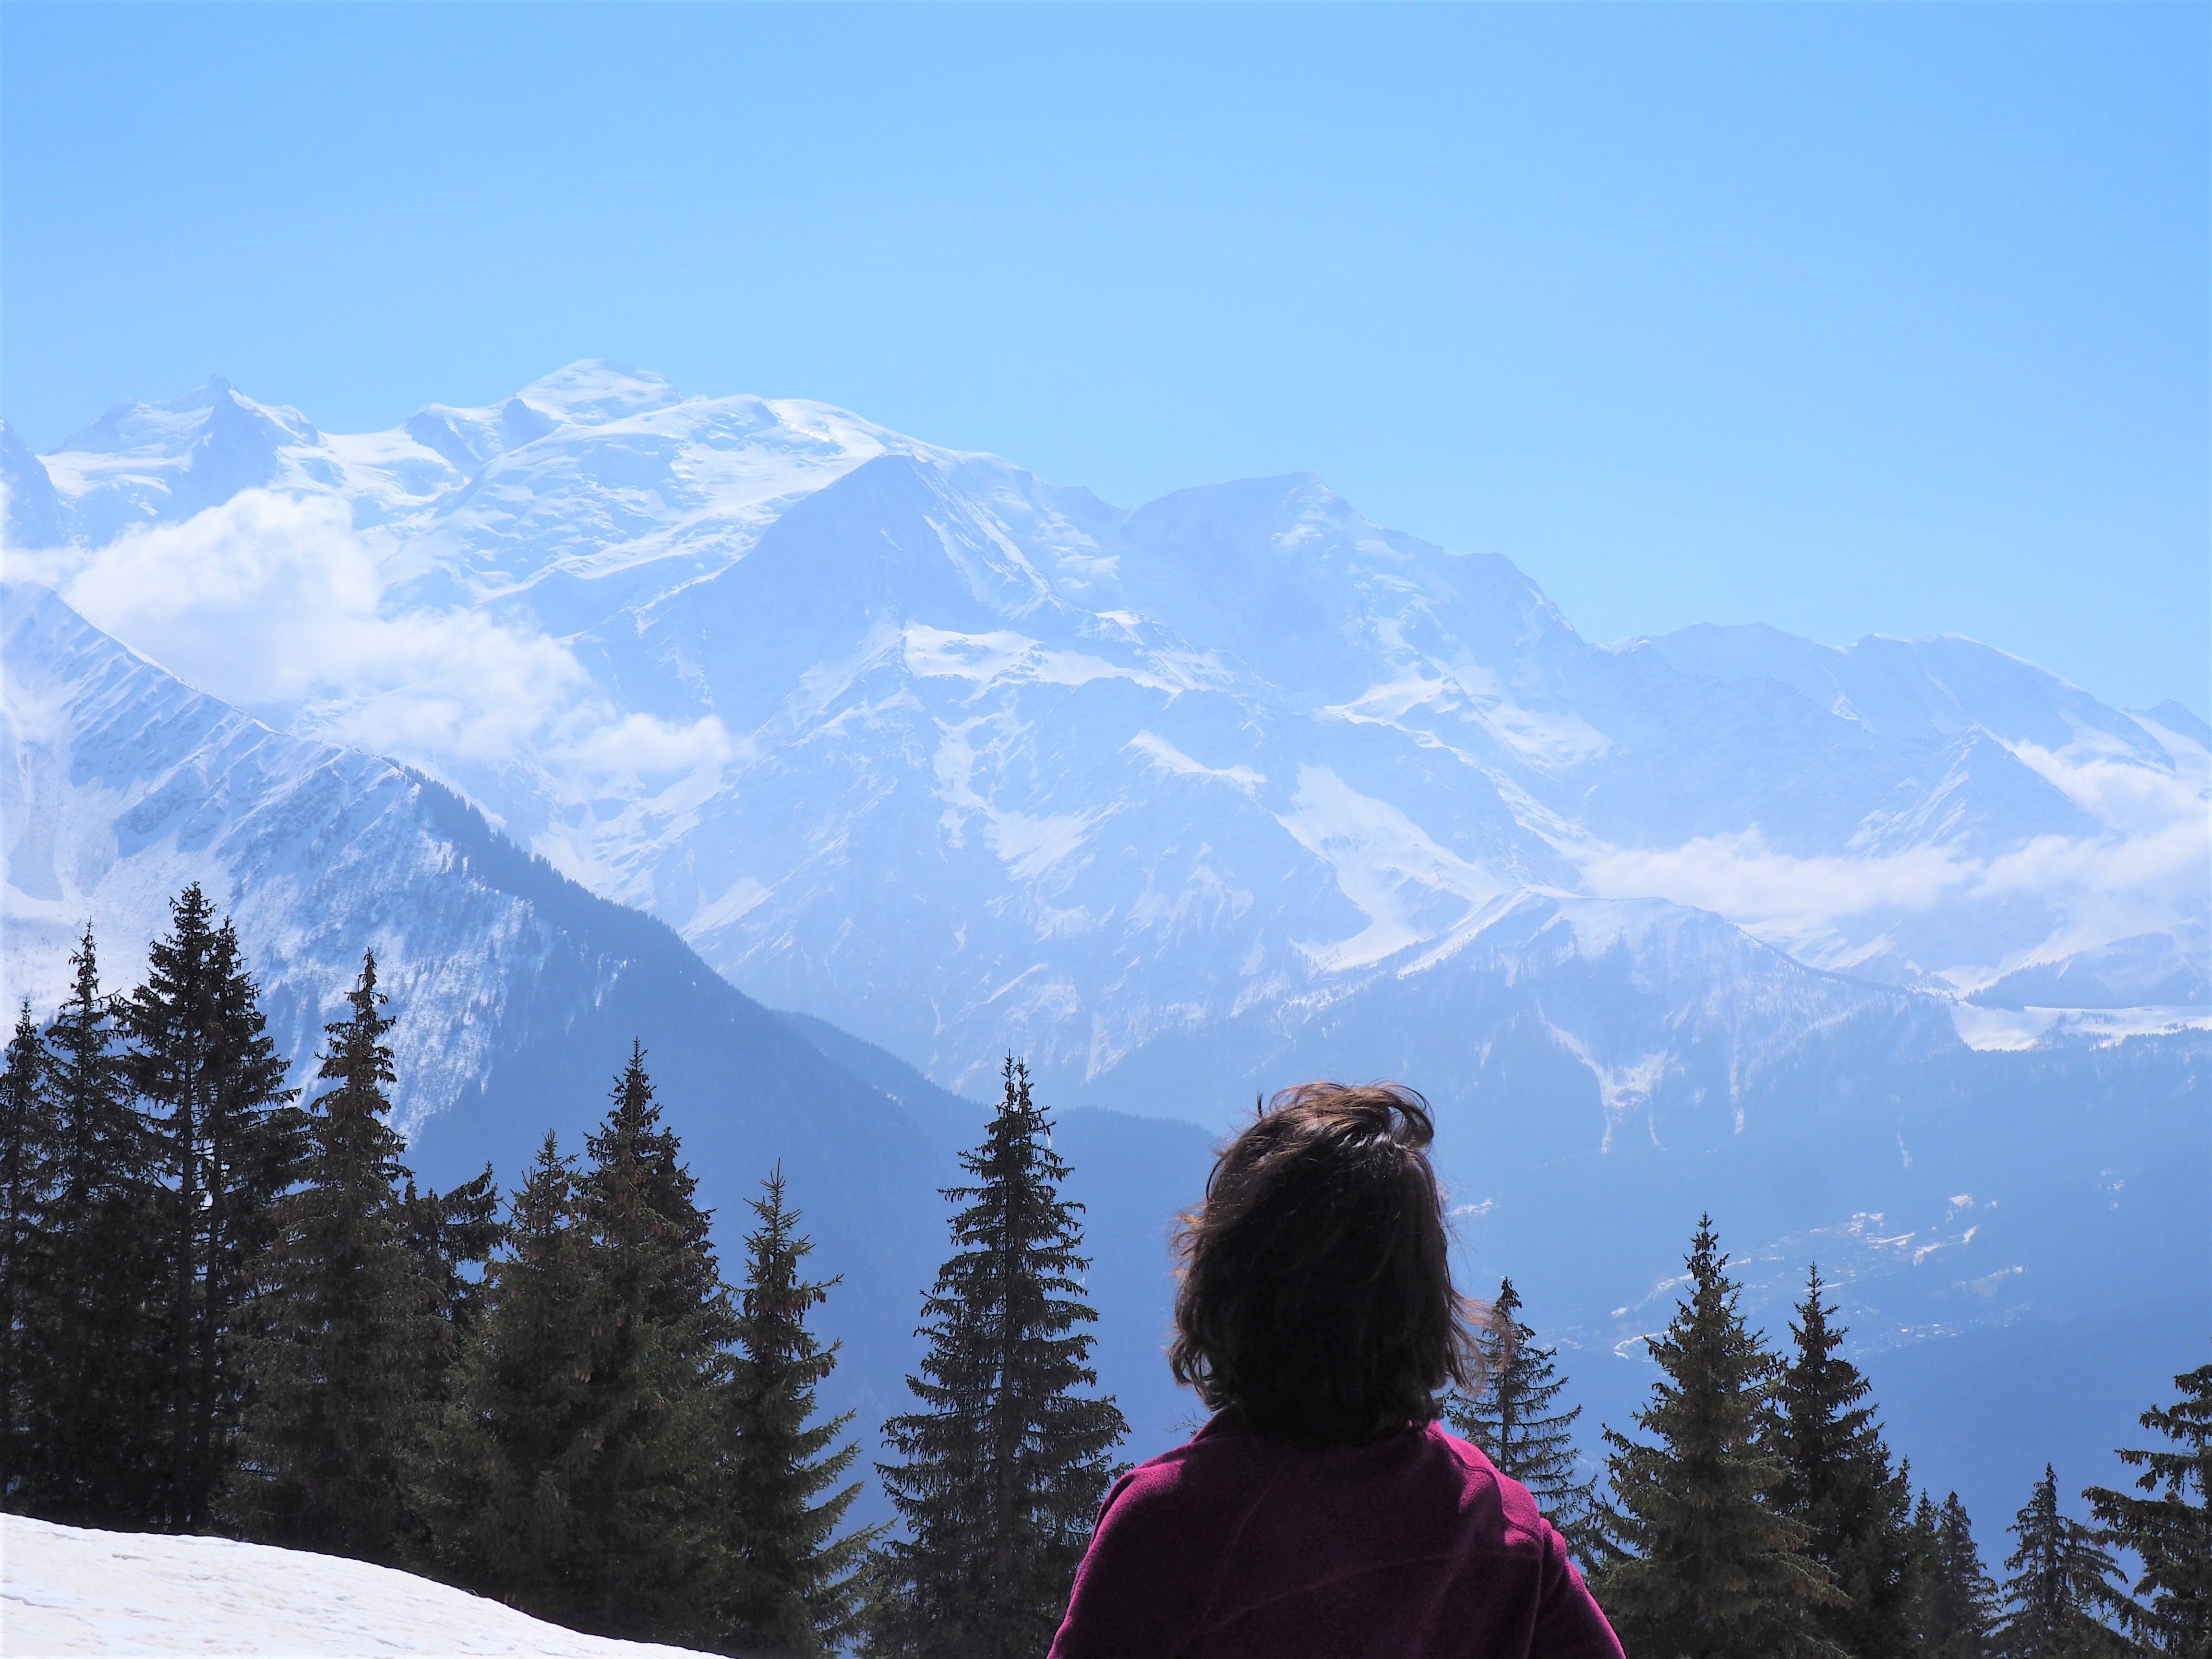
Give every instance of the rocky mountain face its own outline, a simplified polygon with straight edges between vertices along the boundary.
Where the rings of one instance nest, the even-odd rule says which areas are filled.
[[[2130,714],[1996,649],[1954,636],[1827,647],[1753,627],[1593,645],[1504,557],[1453,553],[1369,523],[1310,476],[1193,489],[1127,512],[995,459],[933,448],[821,404],[684,397],[655,375],[583,362],[482,410],[428,407],[391,433],[342,437],[216,382],[167,405],[122,405],[43,459],[3,434],[11,563],[205,695],[115,649],[52,598],[10,599],[9,988],[47,998],[76,917],[142,930],[164,881],[218,866],[306,1044],[367,929],[404,932],[423,1024],[408,1108],[427,1147],[521,1133],[471,1091],[559,1047],[556,1016],[498,1016],[555,983],[580,1008],[611,970],[532,933],[537,902],[473,877],[449,825],[475,808],[522,849],[497,856],[656,919],[738,992],[906,1060],[949,1125],[1011,1050],[1028,1056],[1050,1100],[1090,1107],[1096,1165],[1129,1176],[1094,1198],[1146,1252],[1203,1174],[1202,1138],[1158,1119],[1224,1126],[1255,1091],[1311,1075],[1400,1076],[1431,1094],[1475,1272],[1508,1271],[1599,1371],[1663,1318],[1670,1266],[1699,1210],[1712,1209],[1772,1304],[1816,1252],[1876,1346],[2060,1316],[2108,1274],[2177,1251],[2205,1276],[2204,1137],[2209,732],[2179,705]]]

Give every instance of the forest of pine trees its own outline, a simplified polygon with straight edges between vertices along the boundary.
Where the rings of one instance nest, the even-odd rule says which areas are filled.
[[[816,1399],[838,1360],[808,1324],[836,1285],[805,1276],[811,1246],[779,1168],[763,1180],[738,1278],[726,1281],[695,1181],[635,1045],[597,1131],[568,1153],[550,1135],[503,1202],[489,1170],[447,1194],[417,1188],[394,1126],[393,1019],[368,952],[304,1101],[289,1086],[234,931],[195,886],[178,896],[137,987],[110,991],[88,928],[62,1005],[43,1024],[20,1008],[0,1067],[0,1506],[76,1526],[217,1533],[409,1567],[577,1629],[736,1654],[1040,1659],[1051,1641],[1127,1429],[1112,1400],[1097,1395],[1080,1212],[1023,1064],[1007,1059],[1002,1100],[948,1199],[951,1252],[922,1302],[913,1409],[881,1425],[890,1528],[848,1526],[861,1445]],[[2068,1516],[2049,1468],[2013,1521],[2002,1582],[1991,1578],[1957,1494],[1913,1496],[1815,1267],[1778,1353],[1747,1322],[1710,1218],[1691,1240],[1686,1294],[1650,1352],[1660,1374],[1631,1431],[1602,1431],[1603,1467],[1580,1455],[1557,1347],[1543,1346],[1510,1279],[1499,1285],[1481,1393],[1444,1401],[1447,1421],[1537,1498],[1638,1659],[2092,1659],[2212,1654],[2212,1364],[2174,1379],[2179,1399],[2140,1419],[2158,1443],[2119,1451],[2133,1484],[2084,1492],[2089,1520]]]
[[[777,1173],[767,1178],[741,1285],[725,1284],[695,1184],[635,1048],[580,1162],[549,1140],[502,1210],[491,1170],[447,1194],[418,1188],[391,1120],[396,1078],[386,998],[368,952],[343,1018],[326,1026],[315,1090],[304,1105],[288,1086],[234,933],[196,886],[177,897],[142,985],[122,995],[106,990],[89,930],[73,957],[70,996],[43,1027],[22,1007],[0,1065],[0,1498],[8,1511],[112,1529],[211,1532],[411,1568],[579,1629],[752,1655],[821,1656],[848,1644],[860,1625],[875,1534],[841,1528],[857,1492],[845,1419],[819,1419],[813,1393],[836,1363],[806,1323],[829,1290],[799,1272],[810,1247]]]

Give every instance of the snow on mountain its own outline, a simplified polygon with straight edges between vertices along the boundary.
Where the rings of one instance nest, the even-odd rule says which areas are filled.
[[[1439,970],[1452,940],[1516,893],[1666,900],[1727,918],[1812,967],[1996,1004],[2048,984],[2101,1007],[2133,995],[2196,1018],[2203,999],[2207,747],[2183,720],[2123,714],[2026,663],[1955,637],[1825,647],[1764,629],[1713,629],[1593,647],[1506,559],[1453,554],[1368,523],[1310,476],[1190,489],[1127,513],[994,459],[929,447],[820,404],[685,398],[657,375],[582,362],[485,410],[424,409],[393,433],[340,437],[215,382],[168,404],[118,406],[43,463],[10,453],[11,505],[69,523],[76,542],[33,564],[112,631],[282,727],[392,755],[458,784],[515,836],[594,890],[663,916],[738,985],[864,1032],[956,1086],[975,1086],[1010,1047],[1118,1103],[1158,1105],[1115,1081],[1133,1054],[1178,1032],[1306,1019],[1366,987]],[[1961,1012],[1960,1035],[1988,1041],[1989,1022]],[[2172,964],[2112,979],[2122,957]]]
[[[863,1032],[955,1086],[977,1086],[1010,1047],[1116,1103],[1157,1109],[1114,1078],[1146,1046],[1267,1009],[1292,1024],[1369,982],[1432,971],[1443,943],[1516,892],[1667,900],[1725,917],[1811,966],[1950,996],[2045,981],[2203,1008],[2208,750],[2183,725],[2127,714],[2002,652],[1950,637],[1828,647],[1754,627],[1592,647],[1506,559],[1454,554],[1367,522],[1310,476],[1189,489],[1127,513],[995,459],[927,447],[817,404],[684,397],[657,375],[581,362],[484,410],[425,409],[390,434],[337,437],[216,382],[169,404],[118,406],[44,462],[56,506],[11,488],[22,514],[65,518],[75,542],[37,566],[102,626],[280,726],[391,754],[453,782],[565,872],[670,921],[737,985]],[[2134,992],[2092,967],[2118,950],[2174,959]]]
[[[179,681],[89,625],[47,589],[0,584],[0,726],[11,763],[0,775],[8,882],[0,893],[0,997],[50,1010],[67,986],[69,953],[92,921],[108,989],[136,984],[174,894],[195,880],[236,923],[294,1084],[311,1088],[325,1022],[341,1016],[364,948],[374,948],[395,1025],[396,1113],[416,1174],[445,1188],[491,1164],[511,1184],[550,1128],[579,1152],[635,1039],[701,1182],[726,1260],[739,1256],[758,1180],[780,1163],[814,1236],[823,1273],[843,1279],[822,1319],[847,1356],[825,1396],[872,1430],[902,1393],[917,1297],[945,1247],[942,1187],[984,1117],[844,1034],[770,1014],[715,974],[665,925],[590,894],[504,840],[450,791],[381,759],[277,732]],[[1157,1427],[1177,1410],[1165,1372],[1146,1363],[1168,1291],[1165,1219],[1202,1182],[1205,1135],[1188,1125],[1062,1111],[1063,1144],[1088,1150],[1078,1194],[1098,1212],[1097,1237],[1114,1251],[1092,1279],[1111,1355],[1103,1366],[1133,1419]]]
[[[2177,706],[2130,714],[1997,650],[1951,637],[1826,647],[1753,628],[1590,645],[1506,558],[1454,553],[1371,524],[1310,475],[1189,489],[1127,512],[995,459],[924,446],[820,404],[683,397],[658,377],[587,362],[483,410],[426,409],[392,433],[342,438],[216,386],[166,406],[125,406],[43,461],[5,441],[11,568],[49,583],[126,652],[36,595],[9,612],[8,991],[48,1000],[78,919],[97,914],[118,975],[186,872],[239,908],[301,1054],[369,938],[422,1006],[409,1110],[440,1179],[513,1150],[556,1101],[567,1133],[594,1109],[576,1056],[632,1029],[681,1060],[671,1097],[721,1102],[731,1070],[669,1010],[704,1008],[764,1055],[751,1002],[715,1003],[675,937],[562,882],[648,913],[843,1070],[702,1110],[703,1162],[732,1185],[785,1140],[803,1143],[844,1243],[854,1385],[896,1389],[915,1267],[942,1247],[927,1196],[963,1120],[933,1086],[981,1095],[1006,1051],[1029,1057],[1062,1120],[1098,1233],[1109,1382],[1157,1429],[1176,1409],[1155,1374],[1165,1218],[1203,1180],[1203,1138],[1162,1116],[1222,1124],[1259,1090],[1314,1074],[1399,1076],[1430,1090],[1473,1270],[1508,1271],[1576,1349],[1594,1400],[1630,1387],[1690,1223],[1711,1206],[1756,1273],[1751,1305],[1771,1315],[1816,1251],[1863,1341],[1905,1345],[2066,1316],[2154,1259],[2206,1261],[2202,1170],[2211,734]],[[842,1053],[873,1081],[828,1129],[789,1103],[857,1083]],[[453,798],[374,753],[446,781],[547,864],[531,866]],[[1956,1468],[2024,1443],[1995,1421]],[[471,1097],[472,1041],[500,1081]]]
[[[584,1635],[539,1620],[493,1601],[402,1571],[367,1563],[216,1537],[154,1535],[73,1528],[11,1515],[0,1518],[0,1598],[9,1653],[29,1659],[69,1655],[147,1656],[188,1653],[292,1659],[363,1659],[369,1655],[482,1656],[514,1659],[678,1659],[694,1650]]]

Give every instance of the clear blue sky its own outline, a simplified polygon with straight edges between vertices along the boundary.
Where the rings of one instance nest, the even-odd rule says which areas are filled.
[[[2208,572],[2208,168],[2212,33],[2205,5],[1224,8],[7,5],[0,157],[0,409],[41,449],[118,398],[172,396],[216,372],[336,431],[391,426],[422,402],[486,403],[575,356],[607,356],[660,370],[689,391],[817,397],[941,444],[991,450],[1127,505],[1190,483],[1311,468],[1373,518],[1453,546],[1508,553],[1595,639],[1754,618],[1826,640],[1958,629],[2043,662],[2117,702],[2206,704],[2212,597]]]

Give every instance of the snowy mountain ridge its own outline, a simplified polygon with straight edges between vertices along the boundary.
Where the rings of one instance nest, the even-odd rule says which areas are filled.
[[[907,1371],[915,1279],[943,1245],[939,1187],[974,1117],[932,1083],[980,1095],[1007,1049],[1029,1056],[1089,1210],[1106,1377],[1158,1449],[1182,1410],[1158,1362],[1170,1217],[1203,1186],[1206,1135],[1263,1089],[1311,1075],[1398,1076],[1430,1091],[1471,1284],[1508,1271],[1567,1350],[1595,1418],[1621,1420],[1692,1219],[1717,1216],[1770,1329],[1816,1255],[1864,1352],[1883,1352],[1893,1424],[1938,1480],[1999,1490],[2018,1447],[2110,1446],[2101,1418],[2020,1409],[1940,1434],[1957,1375],[2129,1344],[2148,1377],[2203,1303],[2207,772],[2208,732],[2178,707],[2129,714],[2004,653],[1954,637],[1826,647],[1748,627],[1593,647],[1507,559],[1449,552],[1369,523],[1310,476],[1189,489],[1127,513],[994,459],[921,446],[819,406],[680,398],[655,378],[586,364],[483,410],[427,410],[396,432],[348,440],[218,387],[148,412],[127,406],[45,459],[0,428],[11,581],[0,600],[6,996],[51,1006],[80,926],[97,923],[110,983],[129,983],[180,883],[198,878],[238,921],[298,1081],[369,943],[393,993],[410,1160],[434,1183],[518,1167],[550,1122],[572,1146],[603,1107],[606,1072],[638,1036],[726,1218],[770,1163],[786,1162],[841,1292],[838,1406],[880,1421]],[[2112,1322],[2081,1341],[2053,1323],[2094,1306]],[[2112,1308],[2109,1287],[2142,1282],[2156,1309]],[[2060,1392],[2088,1399],[2102,1372],[2085,1357]]]
[[[389,755],[455,784],[522,842],[598,891],[665,918],[741,988],[840,1024],[969,1088],[1010,1048],[1106,1103],[1217,1115],[1134,1084],[1144,1051],[1202,1030],[1245,1030],[1253,1067],[1341,1002],[1442,972],[1528,902],[1593,918],[1634,899],[1723,918],[1808,968],[1850,975],[1826,994],[1887,1007],[1882,985],[1936,994],[1968,1043],[2004,1046],[2129,1029],[2206,1023],[2208,738],[2185,710],[2126,714],[2021,660],[1956,636],[1826,647],[1753,626],[1590,646],[1505,558],[1452,553],[1369,523],[1310,475],[1185,490],[1127,513],[994,459],[928,447],[819,404],[683,397],[657,375],[584,362],[481,410],[428,406],[391,433],[340,438],[216,382],[169,404],[118,406],[43,460],[7,442],[11,557],[118,638],[279,727]],[[1656,1019],[1688,1018],[1705,969],[1669,945],[1644,982]],[[1583,1044],[1594,1089],[1646,1061],[1559,1027],[1566,1052]],[[1660,936],[1592,922],[1582,965]],[[62,532],[44,555],[12,551],[40,527]]]

